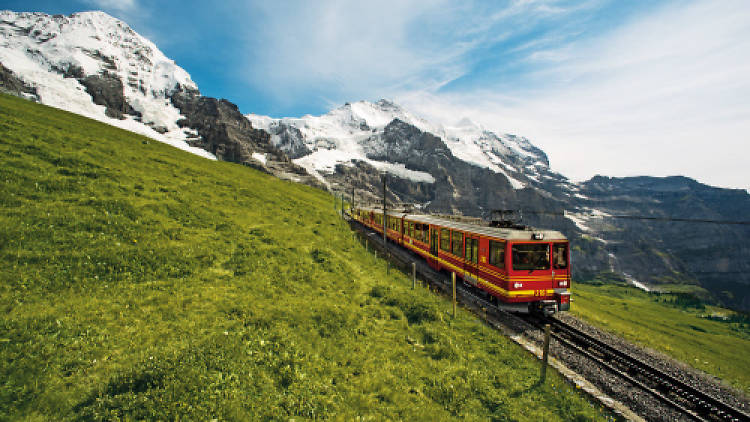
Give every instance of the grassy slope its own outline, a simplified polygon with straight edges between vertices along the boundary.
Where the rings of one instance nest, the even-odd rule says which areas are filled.
[[[694,367],[721,378],[750,395],[750,332],[747,325],[710,320],[702,317],[714,313],[731,314],[727,310],[711,307],[701,310],[671,306],[658,301],[664,299],[631,287],[607,285],[600,286],[581,284],[575,284],[573,292],[575,299],[572,309],[573,313],[607,330],[619,334],[625,338],[663,352]]]
[[[110,419],[114,418],[269,419],[334,415],[347,421],[361,415],[374,419],[438,420],[452,417],[539,420],[601,419],[603,414],[554,373],[545,386],[537,385],[538,364],[516,345],[463,312],[456,321],[446,317],[447,303],[424,290],[410,291],[408,279],[397,273],[386,276],[382,267],[353,239],[347,227],[334,215],[331,196],[311,188],[285,182],[242,166],[205,160],[144,138],[78,116],[3,95],[0,99],[0,332],[0,419]]]

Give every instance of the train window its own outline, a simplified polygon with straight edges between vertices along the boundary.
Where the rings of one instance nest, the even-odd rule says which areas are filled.
[[[463,233],[458,231],[452,231],[452,254],[462,258],[463,240]]]
[[[441,229],[440,232],[440,249],[447,252],[450,252],[450,230],[446,229]]]
[[[550,261],[549,244],[514,244],[512,247],[512,264],[514,270],[545,270],[550,268]]]
[[[567,243],[555,243],[553,247],[553,252],[554,268],[559,269],[564,269],[568,267],[568,247]]]
[[[467,238],[465,240],[465,259],[476,264],[478,261],[478,239]]]
[[[491,240],[489,243],[490,254],[489,255],[489,263],[494,266],[501,269],[505,268],[505,243]]]

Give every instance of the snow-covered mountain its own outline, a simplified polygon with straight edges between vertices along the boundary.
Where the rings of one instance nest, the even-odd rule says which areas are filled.
[[[0,11],[0,64],[17,76],[29,89],[28,96],[44,104],[70,111],[162,141],[208,158],[216,158],[204,149],[189,146],[184,140],[197,135],[193,130],[179,127],[177,122],[184,117],[168,98],[177,90],[199,91],[188,73],[163,54],[152,42],[138,34],[125,23],[102,12],[83,12],[68,16]]]
[[[561,230],[571,239],[576,279],[617,279],[658,288],[659,284],[698,283],[722,303],[750,310],[750,268],[747,243],[750,227],[659,225],[634,219],[616,219],[616,215],[744,220],[750,209],[750,196],[744,191],[708,187],[686,178],[595,178],[576,185],[551,169],[546,154],[523,137],[492,132],[466,118],[456,122],[430,122],[389,101],[347,103],[323,115],[278,119],[250,114],[245,117],[231,101],[202,96],[189,74],[126,24],[101,12],[85,12],[68,16],[0,11],[0,91],[22,96],[148,136],[202,156],[249,165],[282,178],[349,193],[356,192],[358,201],[382,199],[381,171],[389,172],[388,200],[420,205],[428,212],[455,213],[485,217],[494,209],[526,209],[524,223]]]
[[[566,178],[549,170],[549,162],[544,152],[534,146],[525,138],[506,134],[498,135],[465,118],[454,124],[430,122],[414,114],[391,101],[382,99],[375,103],[364,101],[348,103],[323,115],[276,119],[252,114],[246,115],[255,127],[264,129],[270,133],[272,144],[286,152],[300,165],[323,180],[334,171],[337,165],[351,166],[358,161],[366,162],[376,168],[418,182],[434,182],[434,177],[428,173],[411,169],[387,159],[390,154],[399,155],[399,151],[393,151],[397,146],[385,142],[383,136],[386,127],[396,119],[442,139],[453,155],[460,160],[504,175],[515,189],[521,189],[528,186],[541,187],[544,178],[567,186]],[[373,160],[374,156],[385,157],[385,160]]]

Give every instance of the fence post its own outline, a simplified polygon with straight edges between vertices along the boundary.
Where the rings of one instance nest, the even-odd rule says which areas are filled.
[[[452,288],[452,292],[453,318],[457,317],[456,316],[456,277],[455,272],[451,272]]]
[[[546,371],[548,363],[549,346],[550,338],[550,324],[545,324],[545,329],[543,348],[543,361],[541,369],[541,382],[544,383],[546,378]]]
[[[412,289],[414,290],[416,286],[416,263],[414,262],[412,262],[412,280],[413,278]]]

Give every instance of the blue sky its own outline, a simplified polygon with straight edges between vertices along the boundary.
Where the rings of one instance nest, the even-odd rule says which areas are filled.
[[[395,1],[361,2],[339,0],[250,2],[230,0],[219,2],[120,0],[76,0],[38,1],[4,1],[0,8],[65,14],[85,10],[102,10],[127,22],[190,73],[204,95],[228,98],[243,111],[276,117],[321,114],[348,101],[388,98],[425,117],[450,124],[466,116],[492,130],[526,136],[549,154],[552,167],[574,180],[585,180],[596,174],[616,176],[685,174],[707,184],[750,189],[750,172],[746,169],[750,143],[750,2],[744,0],[706,1],[523,0],[493,1]]]

